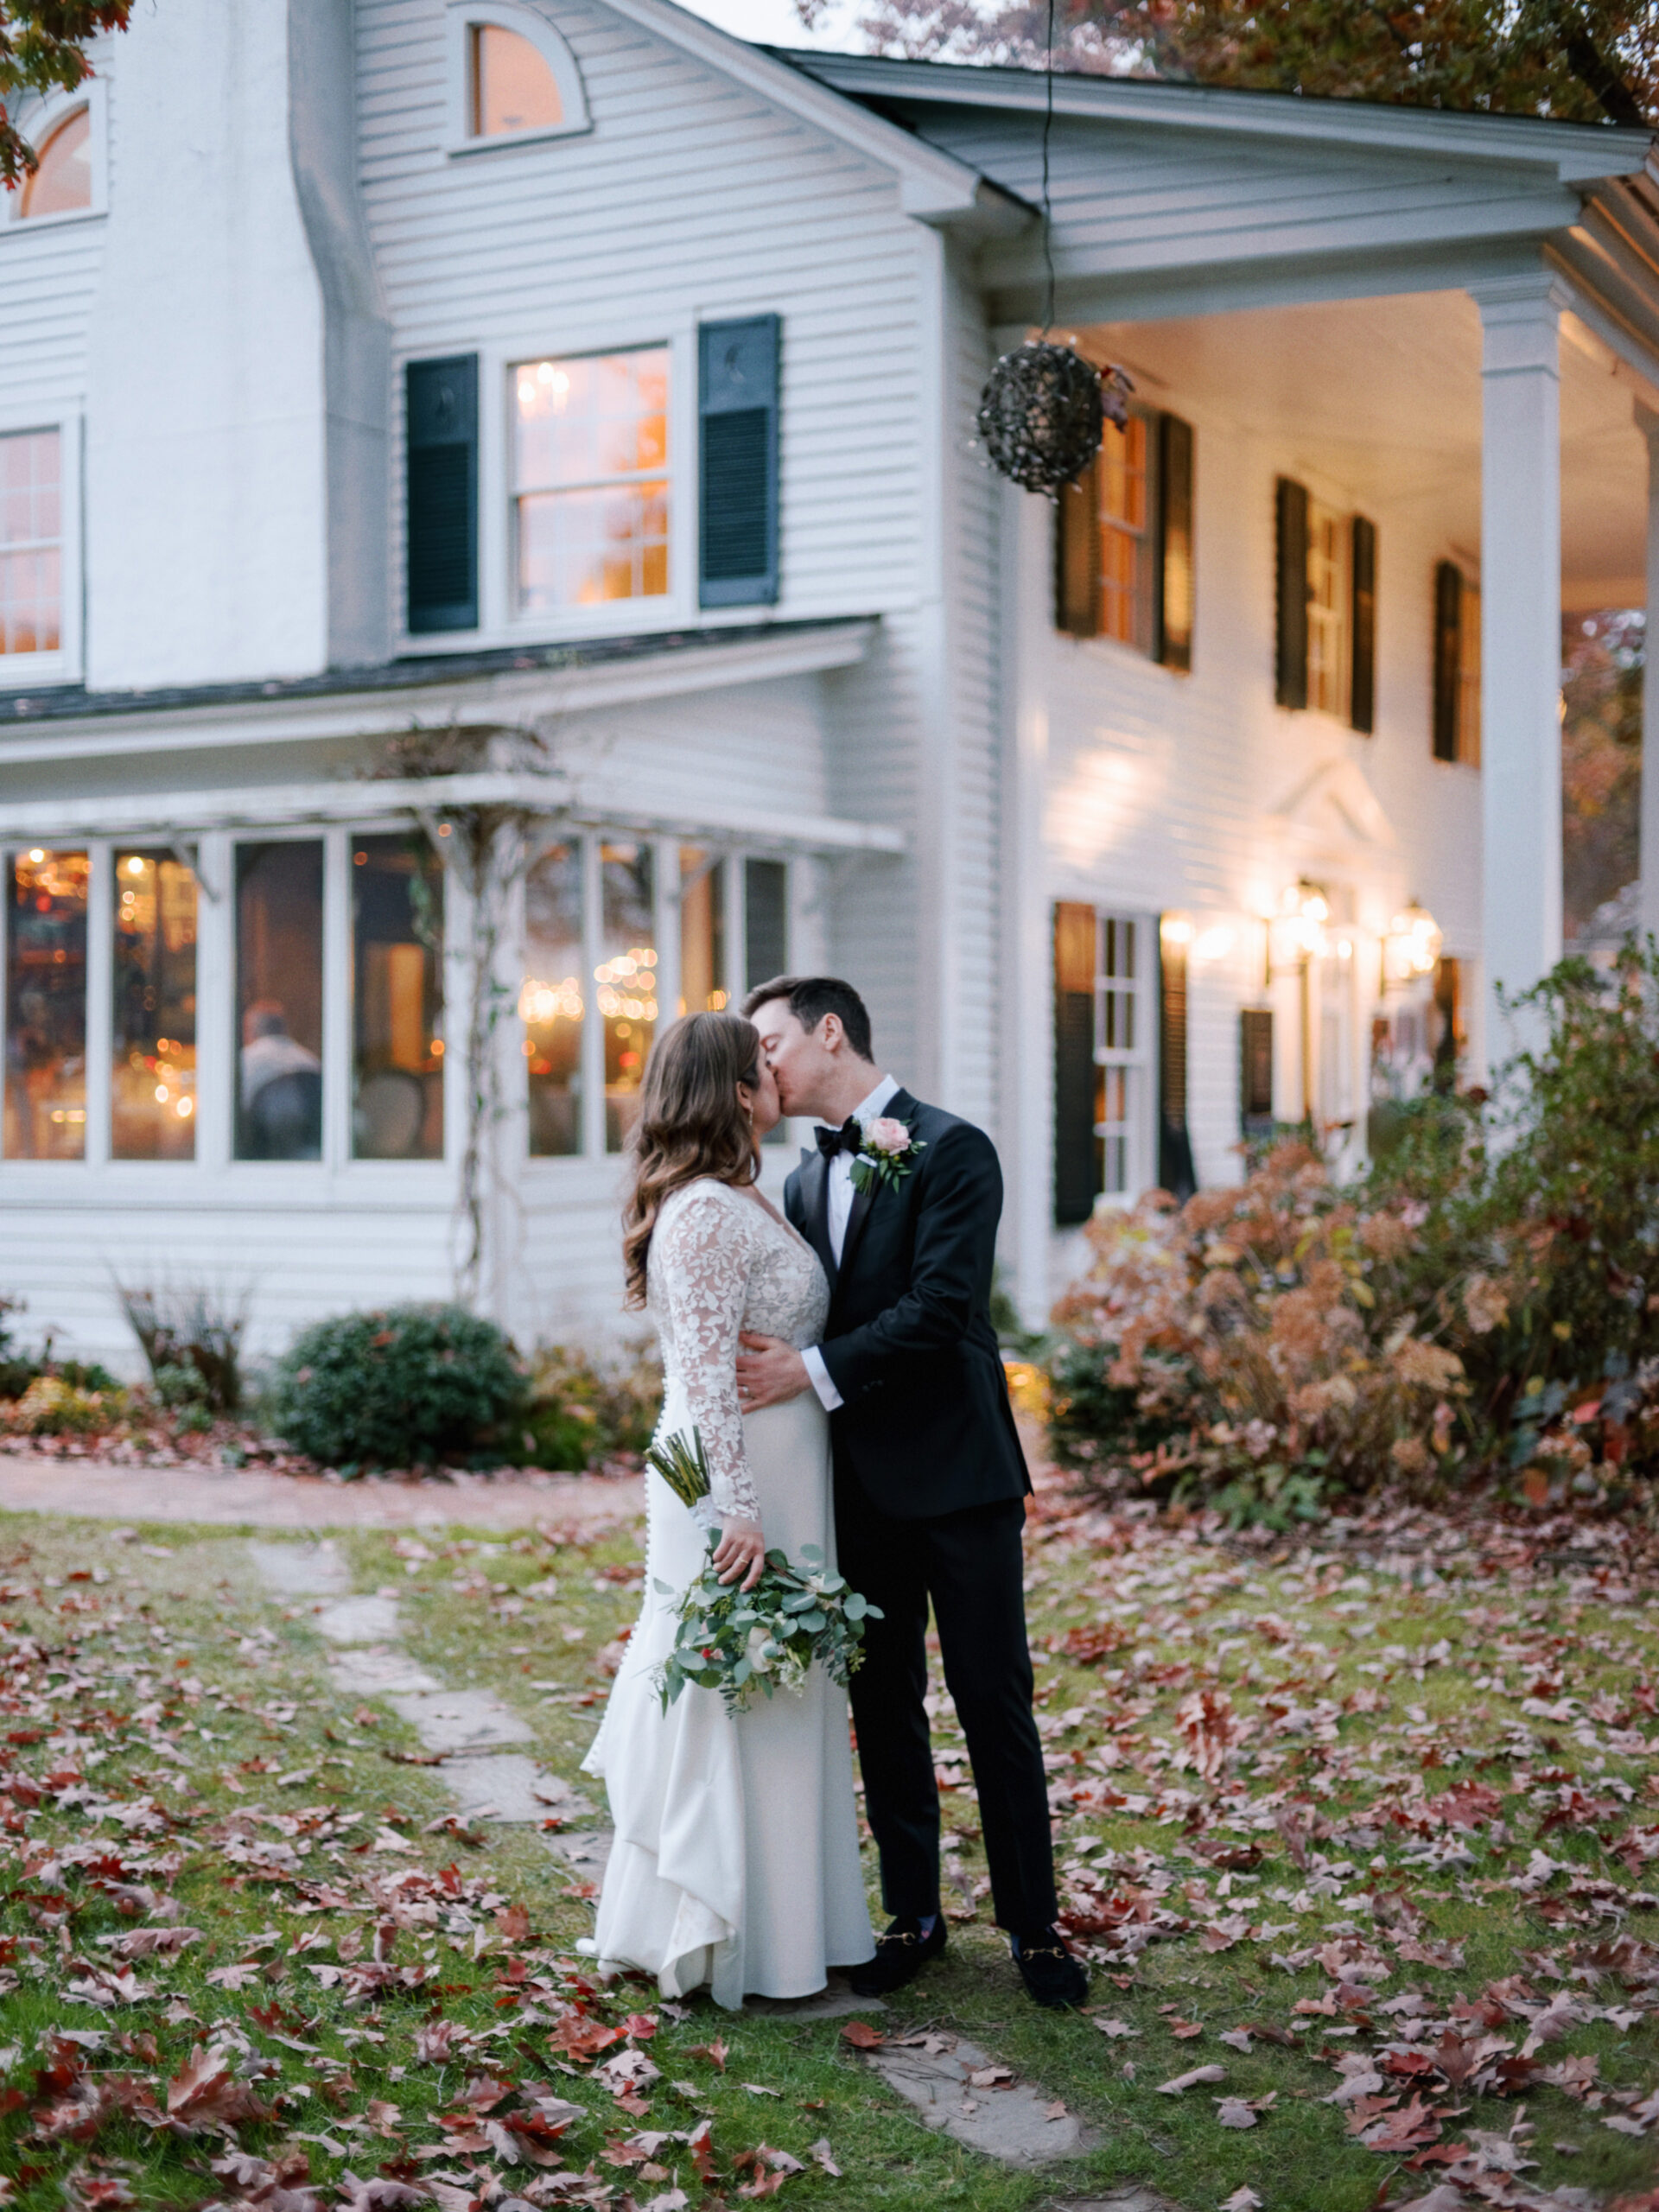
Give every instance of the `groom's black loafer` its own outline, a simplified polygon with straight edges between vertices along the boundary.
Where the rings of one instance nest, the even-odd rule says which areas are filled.
[[[911,1981],[930,1961],[940,1955],[946,1947],[946,1926],[941,1913],[930,1931],[924,1935],[918,1917],[896,1918],[878,1939],[875,1958],[849,1970],[847,1978],[853,1993],[862,1998],[884,1997]]]
[[[1083,1965],[1072,1955],[1058,1930],[1052,1928],[1033,1939],[1021,1939],[1013,1954],[1027,1992],[1035,2003],[1047,2009],[1063,2009],[1081,2005],[1088,1994],[1088,1976]]]

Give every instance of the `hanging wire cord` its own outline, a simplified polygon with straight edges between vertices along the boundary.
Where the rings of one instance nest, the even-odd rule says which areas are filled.
[[[1046,58],[1046,105],[1041,142],[1041,194],[1043,243],[1046,278],[1043,336],[1046,338],[1052,327],[1055,312],[1056,277],[1052,246],[1050,181],[1050,142],[1053,116],[1054,49],[1056,0],[1047,0]]]

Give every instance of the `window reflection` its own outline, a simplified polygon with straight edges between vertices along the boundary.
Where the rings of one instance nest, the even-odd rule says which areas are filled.
[[[518,604],[528,612],[665,594],[668,589],[668,348],[652,347],[617,354],[525,362],[515,369],[514,475]]]
[[[443,1147],[442,1058],[441,960],[443,887],[442,865],[423,840],[386,836],[356,839],[353,851],[354,1084],[353,1107],[354,1153],[359,1158],[441,1158]]]
[[[243,844],[237,849],[237,1033],[236,1157],[247,1160],[318,1160],[322,1154],[322,960],[323,847],[320,840]]]
[[[4,1149],[10,1158],[80,1159],[86,1152],[86,995],[88,861],[86,852],[54,852],[38,848],[13,857],[7,964]]]
[[[197,882],[191,868],[167,852],[118,851],[114,863],[113,1046],[111,1079],[111,1155],[117,1160],[188,1159],[194,1157]]]
[[[572,1155],[581,1151],[582,1046],[584,1006],[582,982],[582,848],[578,840],[549,848],[531,869],[526,883],[526,974],[518,1001],[528,1075],[530,1154],[537,1157]]]
[[[54,652],[60,646],[61,550],[60,433],[54,429],[0,435],[0,655]]]
[[[726,971],[725,924],[726,863],[698,846],[680,847],[681,893],[681,988],[678,1004],[679,1014],[725,1008],[730,997]]]
[[[594,972],[596,1004],[604,1024],[607,1151],[620,1152],[638,1114],[638,1096],[658,1017],[652,849],[645,842],[606,842],[601,848],[601,943]]]
[[[92,202],[90,126],[89,110],[84,106],[73,111],[49,136],[39,152],[38,167],[23,186],[19,213],[21,219],[88,210]]]
[[[474,137],[488,137],[557,125],[563,118],[563,101],[550,63],[527,38],[499,26],[479,24],[471,27],[472,107],[470,126]]]

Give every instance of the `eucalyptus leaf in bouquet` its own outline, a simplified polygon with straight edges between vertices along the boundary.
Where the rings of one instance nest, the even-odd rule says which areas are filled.
[[[739,1713],[760,1693],[770,1698],[781,1688],[799,1693],[815,1661],[842,1688],[861,1661],[865,1624],[882,1612],[849,1586],[816,1546],[803,1546],[798,1567],[780,1549],[767,1552],[764,1571],[753,1590],[721,1583],[711,1556],[720,1539],[717,1533],[710,1535],[710,1560],[678,1601],[676,1644],[658,1671],[658,1682],[664,1712],[689,1684],[720,1691],[729,1712]],[[663,1595],[674,1595],[670,1586],[658,1580],[654,1586]]]

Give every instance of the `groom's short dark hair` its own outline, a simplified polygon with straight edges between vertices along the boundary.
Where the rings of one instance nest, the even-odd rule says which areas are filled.
[[[868,1012],[859,993],[844,980],[822,976],[802,977],[785,975],[778,976],[749,991],[742,1001],[741,1012],[748,1020],[765,1004],[782,999],[804,1031],[813,1032],[828,1014],[837,1015],[849,1046],[861,1059],[873,1060],[872,1031]]]

